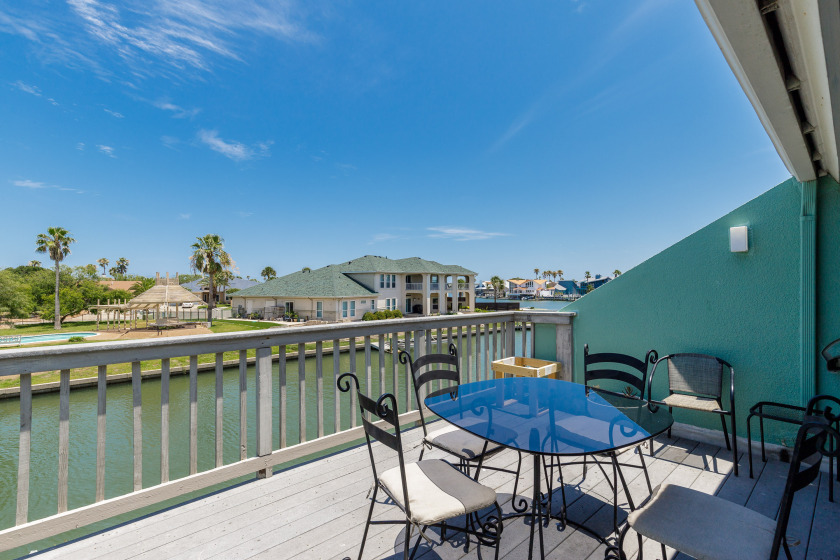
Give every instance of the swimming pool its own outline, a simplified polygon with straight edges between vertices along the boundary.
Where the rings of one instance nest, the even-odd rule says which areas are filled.
[[[43,342],[68,340],[72,337],[88,337],[98,335],[94,332],[72,332],[68,333],[45,334],[39,335],[21,336],[20,344],[26,344]],[[8,336],[4,332],[4,336]]]

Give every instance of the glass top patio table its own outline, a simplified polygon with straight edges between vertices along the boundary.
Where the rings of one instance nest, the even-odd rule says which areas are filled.
[[[430,410],[445,420],[480,437],[503,446],[538,455],[577,456],[608,452],[640,443],[666,431],[674,421],[666,407],[651,405],[642,400],[599,391],[580,384],[545,378],[511,377],[462,384],[449,392],[426,398],[425,403]]]

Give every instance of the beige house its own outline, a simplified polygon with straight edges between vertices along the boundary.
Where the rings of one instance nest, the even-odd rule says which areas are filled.
[[[475,299],[474,290],[475,272],[456,265],[446,265],[414,257],[396,260],[375,256],[365,256],[360,258],[312,270],[307,269],[274,279],[231,295],[231,307],[250,315],[255,313],[267,319],[280,317],[294,312],[302,319],[332,321],[360,321],[366,311],[398,310],[405,314],[427,315],[456,312],[460,310],[474,311]]]

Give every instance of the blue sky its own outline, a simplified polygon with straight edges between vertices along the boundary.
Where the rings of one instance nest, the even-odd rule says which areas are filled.
[[[242,276],[255,276],[268,264],[281,274],[370,254],[399,258],[414,256],[472,268],[483,278],[530,274],[534,268],[564,270],[566,278],[628,269],[789,177],[693,3],[681,0],[500,2],[351,2],[224,0],[0,0],[0,194],[2,201],[0,268],[34,260],[35,236],[52,224],[67,228],[77,240],[67,265],[127,257],[133,274],[188,272],[189,244],[205,232],[222,234]]]

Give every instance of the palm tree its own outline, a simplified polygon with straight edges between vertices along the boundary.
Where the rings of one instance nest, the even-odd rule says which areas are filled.
[[[156,280],[153,278],[149,278],[143,277],[138,280],[130,289],[130,290],[136,297],[156,285]]]
[[[29,267],[41,268],[41,262],[37,260],[31,260],[28,264]]]
[[[272,267],[268,266],[266,266],[260,273],[266,282],[267,281],[276,277],[276,272]]]
[[[59,227],[49,227],[47,233],[39,234],[36,239],[36,251],[42,253],[48,253],[50,259],[55,262],[54,330],[61,330],[60,302],[59,297],[59,282],[60,264],[66,256],[71,253],[69,246],[76,241],[74,238],[70,237],[69,232],[63,228]]]
[[[208,277],[209,298],[208,305],[208,321],[212,326],[212,312],[215,305],[215,277],[224,271],[229,271],[235,266],[230,256],[224,249],[224,241],[218,234],[209,234],[197,238],[197,242],[192,244],[193,253],[190,258],[192,271],[204,274]]]
[[[311,268],[309,267],[303,267],[301,271],[301,272],[305,273],[309,273],[311,272]]]
[[[504,281],[498,276],[493,276],[490,280],[491,285],[493,286],[494,294],[494,309],[497,310],[497,298],[498,294],[504,287]]]
[[[116,268],[117,272],[121,275],[126,275],[128,267],[130,262],[127,258],[122,257],[117,260],[116,264]]]
[[[106,258],[101,258],[97,260],[97,262],[102,268],[103,272],[103,276],[104,276],[106,272],[106,268],[110,263],[110,261]]]
[[[617,269],[613,271],[614,276],[617,277],[621,275],[623,273],[618,269]]]
[[[535,278],[539,277],[540,271],[540,269],[538,268],[534,268],[536,269],[533,269],[535,277]]]
[[[591,277],[590,271],[585,271],[585,278],[587,282],[588,282]]]

